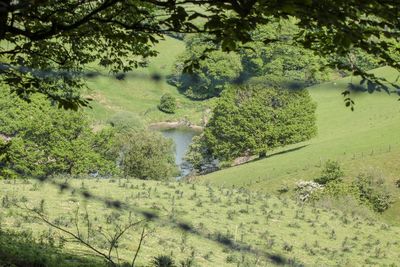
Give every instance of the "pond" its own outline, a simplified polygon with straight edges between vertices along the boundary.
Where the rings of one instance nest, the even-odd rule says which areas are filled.
[[[194,136],[200,134],[200,131],[196,130],[186,127],[180,127],[176,128],[161,130],[161,133],[167,138],[172,139],[175,145],[175,164],[179,167],[180,171],[180,176],[177,177],[178,179],[186,176],[192,171],[192,167],[183,159],[191,143]]]

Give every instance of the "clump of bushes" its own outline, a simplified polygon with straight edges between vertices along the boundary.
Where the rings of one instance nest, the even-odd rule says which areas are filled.
[[[163,95],[160,100],[160,104],[158,105],[158,109],[163,112],[172,114],[175,113],[176,109],[176,100],[171,94],[167,93]]]
[[[357,201],[370,207],[376,212],[382,212],[388,209],[392,202],[392,195],[382,173],[374,170],[365,171],[358,174],[354,181],[350,183],[346,183],[342,181],[344,174],[339,163],[336,161],[328,160],[325,164],[320,177],[313,180],[323,187],[323,190],[314,193],[316,187],[310,182],[306,182],[298,183],[296,189],[298,193],[300,200],[304,201],[309,200],[312,194],[313,199],[321,199],[325,197],[331,197],[338,199],[347,196],[353,197]]]
[[[312,195],[314,199],[321,199],[325,197],[332,197],[336,199],[340,197],[348,196],[352,197],[361,204],[365,204],[370,207],[376,212],[382,212],[388,209],[393,201],[392,200],[392,195],[382,173],[372,170],[360,173],[352,183],[346,183],[342,181],[344,174],[338,161],[328,160],[324,166],[320,176],[314,180],[323,190],[316,191],[317,186],[316,186],[310,182],[299,182],[296,186],[296,191],[300,200],[305,201],[309,200]],[[400,185],[400,182],[396,183],[396,185]]]
[[[319,177],[313,180],[320,184],[324,185],[330,182],[337,181],[341,181],[344,175],[344,173],[338,161],[328,160],[325,164],[320,177]]]
[[[389,208],[392,202],[392,196],[390,192],[389,187],[385,182],[385,180],[380,173],[371,171],[365,172],[359,174],[354,182],[355,187],[358,189],[360,199],[368,204],[372,207],[374,211],[378,212],[382,212]]]

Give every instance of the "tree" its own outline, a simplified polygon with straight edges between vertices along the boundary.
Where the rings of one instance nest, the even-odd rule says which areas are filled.
[[[207,41],[207,37],[203,35],[185,37],[186,51],[179,59],[176,65],[176,79],[175,84],[184,95],[192,99],[201,100],[217,96],[231,83],[238,79],[243,69],[240,56],[236,53],[226,53],[220,50],[212,51],[208,53],[207,57],[200,59],[206,49],[216,49],[215,45]],[[185,73],[184,67],[186,61],[191,60],[198,60],[198,67],[189,74]]]
[[[174,161],[173,152],[173,145],[172,140],[165,139],[159,132],[145,131],[138,131],[136,132],[128,132],[118,136],[119,144],[116,150],[120,152],[119,162],[119,166],[124,175],[147,180],[163,180],[168,179],[177,174],[177,169]]]
[[[3,88],[0,92],[0,133],[2,137],[3,148],[0,165],[0,176],[7,177],[46,177],[53,174],[66,174],[73,175],[95,173],[102,175],[110,175],[116,173],[115,158],[107,152],[111,149],[112,138],[108,138],[111,134],[104,130],[97,133],[93,133],[83,112],[76,112],[59,109],[42,96],[32,97],[30,105],[14,95],[9,95]]]
[[[160,0],[88,0],[82,1],[70,0],[60,1],[56,0],[24,1],[0,0],[0,31],[1,83],[26,100],[33,93],[42,93],[57,101],[59,105],[68,108],[76,108],[89,103],[81,97],[77,89],[84,85],[83,77],[92,77],[94,73],[82,73],[86,64],[97,62],[115,72],[128,71],[144,63],[144,59],[156,54],[152,46],[166,33],[209,33],[209,40],[224,51],[238,50],[240,46],[253,40],[251,33],[260,25],[266,25],[277,18],[295,18],[300,31],[294,40],[295,43],[324,55],[347,56],[354,48],[376,57],[379,64],[386,64],[398,69],[400,65],[398,58],[400,48],[398,42],[400,25],[398,3],[392,0],[338,1],[307,1],[303,0],[287,1],[253,0],[201,0],[164,1]],[[374,90],[389,90],[387,86],[365,72],[356,65],[340,64],[340,68],[348,69],[378,83]],[[199,64],[194,59],[184,68],[189,71]],[[263,42],[267,43],[277,41],[266,38]]]
[[[320,177],[317,177],[314,181],[320,184],[324,185],[331,182],[339,182],[343,179],[344,173],[338,161],[329,160],[327,161],[326,161],[323,169],[322,170]]]
[[[288,84],[300,84],[297,86],[307,86],[329,79],[329,70],[325,68],[328,63],[326,59],[318,55],[296,43],[296,38],[300,31],[295,19],[278,19],[266,25],[260,26],[252,33],[253,41],[248,43],[249,48],[240,50],[244,70],[242,75],[245,78],[259,76],[269,77],[268,79]],[[267,39],[277,40],[268,44],[263,42]]]
[[[316,106],[312,101],[309,93],[305,90],[292,91],[278,87],[265,86],[262,81],[253,81],[242,86],[235,86],[226,91],[218,101],[211,118],[204,131],[204,142],[210,154],[214,157],[220,160],[230,160],[240,156],[253,155],[265,156],[267,152],[275,148],[308,140],[316,134],[316,119],[315,114]]]
[[[359,195],[360,199],[368,204],[372,207],[374,211],[382,213],[390,207],[393,202],[393,198],[390,186],[386,183],[384,178],[380,172],[376,172],[376,170],[368,170],[370,171],[363,172],[358,175],[353,183],[358,190]]]
[[[158,106],[159,110],[164,112],[167,113],[175,113],[176,107],[176,100],[171,94],[167,93],[163,95],[160,100],[160,104]]]

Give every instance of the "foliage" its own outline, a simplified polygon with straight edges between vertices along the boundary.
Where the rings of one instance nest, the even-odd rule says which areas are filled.
[[[162,96],[160,100],[160,104],[158,105],[158,109],[166,113],[175,113],[176,107],[176,100],[171,94],[167,93],[163,95]]]
[[[106,130],[95,133],[90,129],[88,120],[82,112],[66,111],[56,107],[43,97],[38,96],[32,99],[30,104],[2,90],[0,101],[0,133],[9,139],[6,150],[1,160],[1,175],[5,177],[21,176],[26,177],[45,177],[52,174],[61,173],[73,175],[96,173],[103,175],[116,174],[115,162],[111,155],[106,155],[112,141],[103,137],[110,136]]]
[[[210,154],[208,150],[204,141],[204,137],[201,135],[197,135],[192,138],[192,141],[184,157],[185,160],[191,164],[193,168],[201,173],[206,173],[210,171],[214,171],[218,169],[218,163]]]
[[[373,210],[377,212],[382,212],[389,208],[393,201],[391,191],[390,193],[389,186],[385,183],[385,179],[382,176],[382,174],[373,171],[364,172],[359,174],[354,182],[354,186],[355,185],[359,191],[360,199],[368,203],[372,206]]]
[[[294,17],[299,28],[299,35],[293,40],[302,46],[313,50],[320,54],[345,56],[355,49],[359,49],[375,57],[379,64],[386,64],[399,69],[398,52],[399,21],[392,18],[398,18],[398,7],[390,1],[367,0],[360,3],[356,1],[297,1],[283,4],[272,1],[255,0],[250,2],[240,2],[227,0],[219,1],[194,1],[172,2],[146,0],[138,2],[132,1],[107,0],[84,2],[70,0],[64,1],[51,0],[45,1],[7,1],[2,1],[2,9],[0,13],[0,41],[7,44],[0,48],[2,57],[1,82],[24,99],[37,92],[42,93],[58,101],[60,106],[76,109],[79,105],[85,105],[89,103],[82,99],[76,89],[84,85],[83,76],[92,77],[94,73],[80,74],[86,64],[97,62],[115,72],[130,70],[135,67],[145,64],[145,59],[156,54],[152,47],[164,34],[169,32],[188,33],[208,33],[210,41],[215,44],[215,49],[226,51],[238,50],[241,44],[253,41],[252,32],[260,25],[267,25],[276,19]],[[364,72],[356,66],[338,66],[353,71],[373,81],[374,77]],[[189,70],[199,63],[194,60],[185,68]],[[376,90],[388,90],[384,83],[380,83]],[[265,38],[262,42],[271,42],[275,39]]]
[[[349,83],[359,83],[359,77],[347,77],[334,81],[307,88],[314,101],[318,103],[316,113],[317,119],[318,135],[309,141],[307,146],[292,146],[278,150],[265,160],[259,160],[238,166],[234,168],[229,168],[201,177],[207,182],[218,185],[228,184],[257,190],[261,188],[269,193],[276,193],[282,183],[294,184],[301,177],[311,180],[320,175],[321,169],[320,162],[324,163],[328,159],[336,159],[340,162],[348,177],[354,177],[358,174],[360,169],[368,168],[372,166],[387,171],[388,182],[398,179],[398,160],[400,153],[400,141],[395,134],[400,131],[400,125],[396,122],[400,120],[400,106],[396,95],[378,94],[369,96],[361,94],[353,94],[358,106],[354,112],[350,112],[344,108],[337,94],[346,88]],[[400,73],[389,67],[384,67],[372,71],[375,75],[394,82]],[[400,220],[400,214],[396,207],[387,211],[395,223]],[[393,114],[393,110],[399,111]]]
[[[400,188],[400,179],[397,179],[395,182],[396,187],[399,188]]]
[[[349,196],[353,197],[358,201],[360,201],[360,194],[358,188],[352,184],[345,183],[340,180],[335,180],[337,181],[332,181],[324,185],[324,189],[315,196],[315,199],[321,198],[327,196],[337,199],[347,196]]]
[[[264,156],[269,151],[275,148],[308,140],[316,134],[316,123],[315,112],[316,106],[312,101],[308,92],[304,90],[291,91],[277,87],[266,86],[261,82],[253,82],[241,86],[233,87],[226,91],[218,101],[211,118],[204,131],[204,142],[212,156],[220,160],[230,160],[240,156],[253,155],[257,155]]]
[[[341,181],[341,180],[344,175],[344,173],[338,161],[337,161],[330,160],[326,161],[322,170],[320,177],[314,179],[314,181],[320,184],[324,185],[334,181]]]
[[[241,75],[242,67],[240,56],[234,52],[226,53],[220,50],[209,52],[205,58],[201,59],[204,51],[214,46],[211,44],[206,42],[206,38],[201,35],[196,36],[191,36],[186,38],[186,51],[178,60],[176,64],[175,84],[184,95],[192,99],[201,100],[217,96],[231,83]],[[198,60],[198,67],[189,74],[185,73],[184,69],[186,61],[195,59]]]
[[[367,205],[367,207],[371,208],[376,212],[383,212],[390,207],[393,202],[393,197],[390,189],[383,176],[383,174],[374,170],[371,170],[359,173],[354,181],[351,184],[343,182],[339,179],[329,180],[324,186],[323,190],[314,195],[314,199],[322,199],[326,197],[330,197],[338,200],[347,197],[351,197],[361,204]]]
[[[315,54],[310,50],[306,49],[295,42],[296,37],[299,33],[299,29],[295,19],[280,19],[259,27],[251,34],[254,41],[249,43],[240,53],[244,70],[242,77],[265,76],[269,79],[278,80],[284,85],[288,86],[297,84],[297,86],[305,86],[329,79],[329,71],[324,67],[328,64],[327,60]],[[263,42],[267,39],[276,40],[269,43]]]
[[[312,181],[298,181],[295,187],[295,191],[297,195],[298,200],[302,202],[308,201],[310,199],[316,194],[318,194],[324,187],[318,183],[316,183]]]
[[[154,258],[152,262],[152,263],[154,267],[174,267],[175,265],[174,261],[171,256],[165,255],[160,255],[155,257]]]
[[[177,171],[174,161],[173,152],[174,154],[172,140],[167,139],[162,136],[161,133],[149,131],[139,131],[135,132],[129,132],[118,135],[118,144],[116,148],[119,154],[119,166],[122,172],[125,177],[130,176],[142,179],[164,180],[173,177]]]
[[[351,49],[346,56],[328,56],[328,61],[333,63],[334,64],[343,66],[347,66],[348,69],[353,69],[354,65],[361,69],[366,70],[371,70],[382,66],[382,65],[377,58],[359,49]]]

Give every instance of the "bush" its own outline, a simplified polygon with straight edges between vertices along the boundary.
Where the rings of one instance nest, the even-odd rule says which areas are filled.
[[[318,197],[317,195],[316,198],[322,198],[328,196],[336,199],[340,199],[346,196],[351,196],[358,200],[359,200],[359,191],[357,187],[352,184],[345,183],[343,182],[338,181],[334,182],[330,182],[324,186],[324,190],[318,193]]]
[[[323,189],[323,186],[318,183],[311,181],[300,181],[296,183],[295,190],[300,201],[304,202],[308,200],[319,191]]]
[[[335,181],[341,181],[344,174],[339,163],[340,162],[329,160],[325,163],[325,164],[320,177],[314,179],[314,181],[320,184],[324,185],[330,182]]]
[[[378,212],[382,212],[388,209],[392,202],[392,196],[389,190],[388,186],[385,182],[385,180],[381,173],[374,172],[370,171],[368,172],[364,172],[359,174],[355,180],[354,185],[359,189],[360,199],[370,204],[374,211]]]
[[[160,100],[160,104],[158,106],[159,110],[166,113],[175,113],[176,107],[176,100],[171,94],[167,93],[163,95]]]
[[[152,266],[157,267],[172,267],[176,266],[172,257],[171,257],[167,255],[160,255],[156,257],[155,256],[152,262]]]
[[[400,179],[399,179],[395,181],[395,184],[397,188],[400,188]]]
[[[113,127],[117,129],[117,131],[126,131],[137,130],[141,130],[145,128],[145,125],[141,118],[136,114],[131,112],[126,111],[122,111],[117,113],[110,118],[107,122]]]
[[[170,178],[178,174],[174,159],[174,148],[172,140],[166,139],[159,132],[145,131],[141,131],[137,132],[124,133],[118,136],[119,143],[115,148],[119,153],[118,163],[121,170],[125,177],[131,176],[141,179],[146,179],[158,180]]]

